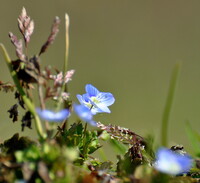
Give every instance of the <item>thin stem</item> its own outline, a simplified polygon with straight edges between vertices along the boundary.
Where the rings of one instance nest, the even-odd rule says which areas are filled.
[[[38,92],[40,104],[42,109],[44,110],[45,108],[45,104],[43,96],[42,86],[39,84],[38,85]]]
[[[68,14],[65,14],[65,55],[64,64],[63,73],[63,77],[65,77],[65,73],[67,72],[68,61],[69,53],[69,18]],[[57,111],[59,111],[61,107],[62,101],[62,94],[63,92],[67,92],[67,85],[64,81],[64,80],[63,78],[63,83],[61,88],[59,98],[58,96],[57,108],[56,106]],[[61,126],[67,128],[67,121],[65,120],[62,124]],[[64,103],[64,108],[66,108],[67,104],[65,100]]]
[[[83,136],[84,134],[83,138],[87,137],[86,136],[87,128],[87,123],[85,123],[84,131]]]
[[[33,104],[27,96],[20,84],[20,83],[18,79],[16,71],[14,71],[11,64],[11,60],[3,44],[0,43],[0,47],[5,60],[10,71],[12,77],[17,89],[19,92],[22,98],[28,109],[31,113],[35,119],[35,122],[36,130],[40,138],[43,139],[46,137],[46,134],[43,133],[43,131],[42,127],[41,122],[35,110],[34,104]]]
[[[173,72],[172,73],[170,84],[168,92],[168,94],[164,110],[162,118],[161,135],[161,142],[162,146],[167,146],[168,144],[168,128],[170,119],[170,115],[172,110],[172,107],[175,95],[176,87],[177,87],[178,77],[180,72],[180,68],[181,64],[179,63],[177,63],[174,68]]]
[[[28,57],[28,49],[26,41],[25,42],[25,52],[27,59]]]
[[[86,123],[84,128],[83,137],[84,141],[83,148],[83,154],[85,158],[86,151],[86,147],[87,149],[86,144],[86,138],[87,128],[88,124]],[[92,109],[94,106],[95,105],[91,105],[90,110],[92,110]]]
[[[85,159],[86,150],[87,146],[86,148],[86,139],[87,127],[87,123],[86,123],[84,128],[83,137],[83,155]]]
[[[65,36],[65,48],[66,46],[65,53],[65,57],[64,64],[63,73],[63,77],[64,77],[66,72],[67,72],[68,61],[69,53],[69,18],[68,14],[65,14],[65,25],[66,29]],[[64,80],[61,88],[60,93],[60,94],[58,98],[57,106],[57,110],[60,110],[62,102],[62,92],[67,92],[67,86],[64,82]]]
[[[68,14],[65,14],[65,60],[64,64],[63,73],[66,73],[67,71],[68,62],[69,52],[69,18]]]
[[[39,99],[42,111],[43,110],[46,108],[45,105],[43,94],[42,86],[39,82],[38,85],[38,91]],[[45,127],[48,134],[49,129],[50,129],[48,121],[45,121]]]

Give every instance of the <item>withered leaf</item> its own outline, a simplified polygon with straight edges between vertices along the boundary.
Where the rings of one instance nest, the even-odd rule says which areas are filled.
[[[145,160],[142,154],[141,146],[140,143],[136,143],[131,147],[130,147],[128,151],[123,157],[121,156],[117,156],[118,158],[117,168],[117,172],[118,176],[125,176],[133,174],[133,173],[139,165],[144,164],[145,162]]]
[[[12,153],[13,153],[18,150],[22,150],[27,148],[31,146],[30,145],[36,144],[32,139],[31,141],[29,137],[19,137],[19,134],[17,133],[13,135],[10,139],[7,140],[6,139],[2,145],[1,143],[2,147],[2,151],[9,154]]]
[[[45,82],[43,77],[41,76],[40,71],[40,67],[38,57],[34,56],[29,61],[23,62],[20,60],[12,61],[13,68],[17,73],[18,78],[24,82],[27,83],[43,83]]]
[[[24,116],[23,116],[21,121],[22,121],[21,127],[22,125],[22,131],[24,131],[24,128],[27,127],[31,129],[32,129],[31,124],[32,124],[32,120],[30,111],[26,112]]]
[[[33,81],[37,82],[39,77],[39,73],[40,71],[38,69],[38,61],[36,57],[32,58],[31,59],[29,62],[27,62],[24,68],[25,73],[30,76],[28,77],[31,78],[32,82],[35,82]]]
[[[8,83],[4,83],[0,81],[0,92],[2,90],[7,93],[7,92],[11,91],[9,92],[13,92],[15,87],[15,85],[11,85],[13,84],[6,82]]]
[[[9,117],[13,119],[13,123],[14,122],[18,120],[18,113],[19,115],[18,108],[18,104],[14,104],[7,112],[8,112],[10,113]]]
[[[29,62],[25,62],[25,63],[18,59],[19,60],[12,61],[13,71],[14,69],[17,73],[18,78],[24,82],[27,83],[33,83],[37,82],[37,80],[28,74],[25,69],[26,65],[25,64]],[[23,64],[23,68],[22,66]]]
[[[24,102],[21,96],[17,90],[15,93],[15,98],[18,99],[18,102],[23,109],[25,109]]]

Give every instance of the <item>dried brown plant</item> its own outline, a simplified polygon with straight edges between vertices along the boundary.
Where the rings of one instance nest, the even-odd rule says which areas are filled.
[[[42,47],[39,54],[40,55],[45,52],[50,45],[54,42],[56,36],[59,31],[59,27],[60,21],[59,17],[55,17],[51,30],[51,32],[47,40]]]

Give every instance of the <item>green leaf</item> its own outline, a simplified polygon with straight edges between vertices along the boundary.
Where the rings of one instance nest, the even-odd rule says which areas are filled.
[[[81,146],[82,142],[83,131],[83,127],[82,123],[75,123],[73,124],[72,124],[69,130],[65,130],[63,134],[62,134],[60,138],[62,139],[62,143],[68,146],[69,147],[74,147]]]
[[[110,139],[109,143],[110,141],[110,143],[117,152],[117,153],[124,154],[126,153],[127,149],[127,147],[125,145],[114,139]]]
[[[96,166],[95,167],[96,170],[99,171],[107,171],[112,168],[113,163],[111,161],[108,161],[104,162]]]
[[[186,132],[189,139],[192,147],[195,154],[196,155],[200,156],[200,136],[197,132],[193,130],[189,122],[186,122],[185,127]]]

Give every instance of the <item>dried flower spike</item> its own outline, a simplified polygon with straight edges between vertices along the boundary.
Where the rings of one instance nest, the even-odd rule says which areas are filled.
[[[111,137],[112,138],[117,139],[119,141],[124,142],[122,143],[134,144],[139,141],[143,141],[144,140],[143,137],[140,136],[133,132],[129,129],[125,128],[115,125],[109,124],[110,125],[105,125],[99,122],[97,122],[97,128],[98,126],[101,130],[105,130]]]
[[[27,14],[26,9],[23,7],[22,11],[18,19],[18,25],[19,29],[22,34],[23,35],[26,47],[28,46],[26,45],[30,42],[30,38],[34,30],[34,23]]]
[[[25,60],[25,55],[23,53],[23,46],[21,38],[19,41],[17,38],[12,32],[9,32],[9,36],[13,45],[15,46],[16,50],[16,54],[19,59],[23,61]]]
[[[59,17],[55,17],[54,22],[51,29],[51,32],[47,40],[43,46],[42,47],[39,54],[40,55],[45,52],[50,45],[54,42],[56,36],[59,31],[59,27],[60,21]]]
[[[75,72],[76,71],[72,69],[72,70],[67,71],[67,73],[65,75],[64,82],[67,83],[72,80],[72,76],[73,76]]]
[[[65,75],[66,76],[63,76],[63,72],[60,72],[56,75],[49,75],[50,79],[53,79],[54,81],[54,86],[62,86],[62,85],[67,83],[72,80],[72,77],[75,72],[75,70],[70,70],[66,72]]]

